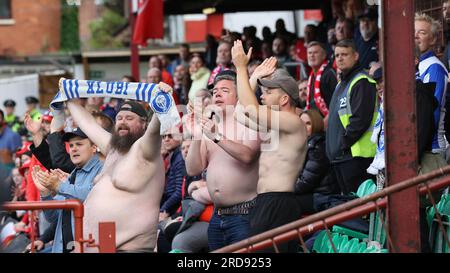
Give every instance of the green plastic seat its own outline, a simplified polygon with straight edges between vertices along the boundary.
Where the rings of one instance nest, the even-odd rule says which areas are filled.
[[[334,225],[332,229],[332,231],[340,234],[348,236],[348,237],[357,238],[361,240],[369,238],[368,237],[368,235],[357,231],[340,226],[336,225]]]
[[[324,238],[326,240],[328,240],[328,238],[325,230],[324,230],[319,233],[319,234],[316,238],[314,242],[312,251],[317,253],[321,253],[322,246],[324,242]]]
[[[357,196],[361,198],[361,197],[369,195],[377,191],[377,189],[376,185],[372,179],[367,179],[369,180],[364,181],[358,188],[356,195]],[[338,225],[334,225],[332,231],[335,232],[355,238],[359,238],[357,239],[362,240],[368,239],[368,235],[354,230],[343,227]]]
[[[372,179],[367,179],[369,180],[364,181],[358,188],[356,195],[359,197],[361,197],[369,195],[376,192],[377,190],[377,189],[376,185]]]
[[[331,243],[327,235],[325,235],[325,239],[321,253],[336,253],[332,245],[332,241],[336,249],[337,245],[340,235],[337,233],[331,233]],[[337,252],[337,249],[336,250]]]
[[[450,215],[450,195],[446,194],[443,194],[440,201],[436,205],[436,207],[440,214]],[[431,226],[436,213],[434,208],[435,207],[431,206],[427,209],[427,221],[430,228]]]
[[[359,240],[356,238],[352,238],[352,239],[348,241],[348,246],[346,247],[348,252],[345,253],[359,253],[359,247],[360,249]]]

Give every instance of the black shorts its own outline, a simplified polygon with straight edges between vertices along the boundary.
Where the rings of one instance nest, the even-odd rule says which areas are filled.
[[[250,235],[253,236],[300,219],[302,212],[296,196],[293,192],[270,192],[259,194],[256,198],[256,206],[251,210],[249,215],[250,219]],[[287,244],[277,245],[280,252],[297,252],[298,241],[294,241],[293,243]],[[273,252],[275,249],[268,249],[269,252]]]

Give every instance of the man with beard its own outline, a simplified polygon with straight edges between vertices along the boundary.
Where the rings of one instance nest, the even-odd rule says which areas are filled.
[[[377,23],[378,17],[378,13],[376,8],[368,8],[359,18],[359,31],[355,31],[355,42],[360,58],[359,62],[364,69],[369,69],[371,63],[379,61],[378,52],[378,28]]]
[[[81,128],[97,145],[106,158],[102,172],[95,178],[93,187],[84,204],[85,208],[84,227],[85,225],[84,239],[92,233],[95,243],[99,243],[98,228],[99,222],[114,222],[116,229],[116,248],[118,252],[152,252],[155,246],[160,202],[164,186],[164,168],[162,159],[160,155],[161,138],[160,133],[160,122],[155,114],[147,127],[147,114],[142,105],[133,101],[127,101],[122,104],[117,114],[114,133],[110,134],[97,124],[91,114],[80,105],[73,101],[68,101],[67,105],[74,119]],[[161,82],[159,88],[166,91],[172,88]],[[94,248],[86,248],[87,252],[98,251]]]

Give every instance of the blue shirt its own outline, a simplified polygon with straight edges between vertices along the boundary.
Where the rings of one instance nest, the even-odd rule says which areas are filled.
[[[355,45],[359,54],[359,61],[363,68],[365,69],[369,69],[370,63],[374,62],[378,62],[379,58],[378,53],[378,30],[377,32],[370,40],[366,41],[365,42],[360,32],[359,27],[357,27],[354,33],[354,39]]]
[[[7,150],[12,153],[16,152],[16,150],[22,146],[22,143],[20,135],[12,131],[9,127],[5,126],[3,133],[0,136],[0,150]]]
[[[77,199],[84,202],[93,186],[93,180],[101,170],[104,164],[99,159],[99,155],[95,155],[81,168],[75,168],[71,173],[67,180],[63,181],[60,185],[56,196],[52,197],[51,195],[44,197],[40,197],[42,201],[56,200]],[[51,223],[57,221],[57,225],[52,249],[52,253],[63,253],[62,220],[62,210],[44,210],[44,214],[47,220]],[[76,173],[75,183],[70,185],[69,179]],[[72,233],[74,233],[74,222],[72,216]]]
[[[446,141],[444,136],[445,132],[444,127],[445,105],[445,97],[447,86],[448,73],[445,67],[432,51],[428,51],[420,56],[418,71],[416,74],[416,79],[420,79],[423,83],[434,82],[436,83],[435,91],[434,94],[439,104],[438,108],[434,111],[434,118],[436,131],[434,132],[432,147],[433,152],[443,152],[446,148]]]
[[[176,211],[181,204],[182,194],[182,188],[183,178],[186,174],[185,163],[184,159],[183,159],[180,147],[177,147],[172,153],[170,160],[170,165],[166,173],[166,183],[160,205],[160,212],[166,211],[170,215],[176,212]]]

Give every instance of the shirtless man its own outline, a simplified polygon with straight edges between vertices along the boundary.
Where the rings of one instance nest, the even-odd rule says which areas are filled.
[[[147,114],[144,108],[139,103],[132,101],[127,101],[122,104],[116,117],[115,129],[112,134],[106,131],[95,122],[91,114],[74,101],[68,101],[67,105],[74,119],[90,139],[92,139],[106,157],[102,171],[94,180],[94,185],[84,204],[85,211],[84,222],[84,239],[91,233],[98,244],[98,228],[99,222],[115,222],[116,232],[116,247],[118,252],[152,252],[156,243],[157,230],[160,202],[164,186],[164,168],[162,159],[160,155],[161,138],[160,133],[160,123],[155,114],[147,127]],[[161,82],[159,87],[165,91],[171,88]],[[86,252],[95,252],[97,248],[87,248]]]
[[[255,132],[236,122],[233,116],[235,106],[237,102],[236,81],[236,72],[229,70],[219,72],[214,81],[213,96],[213,107],[215,107],[215,116],[219,117],[218,121],[214,118],[199,117],[199,123],[195,124],[194,129],[191,133],[194,137],[189,150],[186,162],[186,169],[189,176],[199,175],[203,170],[207,168],[207,187],[215,208],[208,230],[208,244],[211,251],[247,238],[249,234],[249,226],[248,213],[253,206],[256,195],[256,187],[258,175],[258,159],[260,143]]]
[[[246,125],[270,130],[272,140],[275,135],[279,138],[277,149],[266,150],[262,148],[259,163],[259,177],[257,191],[256,205],[250,215],[251,235],[255,235],[298,219],[301,214],[294,192],[294,186],[299,172],[304,163],[306,152],[306,145],[307,135],[305,126],[296,113],[296,108],[299,98],[298,87],[295,80],[283,69],[276,69],[276,58],[266,59],[255,71],[254,76],[260,76],[257,80],[263,89],[261,98],[263,106],[259,105],[254,93],[255,87],[255,78],[248,79],[247,66],[252,50],[245,54],[240,39],[234,43],[232,50],[233,62],[237,69],[237,78],[239,102],[244,106],[247,119]],[[296,249],[288,249],[288,245],[280,245],[279,251],[290,251]]]

